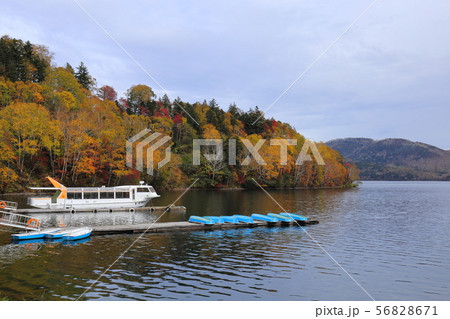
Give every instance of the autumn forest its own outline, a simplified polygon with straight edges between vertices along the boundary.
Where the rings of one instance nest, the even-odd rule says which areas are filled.
[[[185,102],[178,98],[172,101],[165,95],[157,97],[151,87],[144,84],[132,85],[121,98],[113,87],[106,85],[98,86],[82,61],[76,68],[70,65],[56,66],[52,59],[52,54],[47,47],[4,36],[0,40],[0,192],[22,192],[31,186],[48,186],[44,177],[52,176],[68,186],[107,186],[138,183],[141,179],[160,189],[184,188],[198,178],[195,188],[255,188],[254,179],[266,187],[281,188],[312,187],[346,187],[358,178],[358,169],[353,165],[345,162],[339,153],[322,143],[317,143],[317,147],[326,165],[320,166],[314,161],[307,161],[300,165],[294,164],[306,139],[287,123],[265,118],[257,106],[245,112],[232,103],[226,111],[217,104],[215,100],[191,103]],[[146,128],[170,137],[171,161],[161,168],[155,167],[152,175],[126,166],[126,140]],[[223,161],[208,160],[203,156],[200,165],[193,165],[192,158],[193,149],[192,142],[195,138],[222,139],[226,151],[230,139],[236,139],[236,165],[228,165],[227,152]],[[254,145],[261,139],[277,139],[297,139],[297,145],[287,145],[288,155],[287,164],[280,163],[280,146],[265,143],[258,151],[267,165],[259,165],[253,160],[249,163],[243,163],[249,152],[241,140],[246,139]],[[155,162],[164,156],[164,150],[155,153]]]

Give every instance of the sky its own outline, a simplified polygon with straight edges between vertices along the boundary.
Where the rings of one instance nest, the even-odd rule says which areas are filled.
[[[145,84],[151,87],[160,98],[165,92],[173,99],[179,96],[183,101],[192,102],[215,99],[225,111],[232,102],[244,111],[256,106],[266,112],[265,116],[287,122],[308,138],[318,141],[349,137],[365,137],[379,139],[394,137],[424,142],[450,151],[450,2],[446,0],[380,0],[372,7],[341,37],[342,33],[372,4],[373,0],[337,0],[307,1],[299,0],[181,1],[175,0],[153,1],[22,0],[12,1],[0,0],[0,34],[47,46],[54,54],[54,63],[63,67],[67,61],[74,67],[83,61],[99,86],[110,85],[122,96],[132,85]],[[274,104],[277,99],[315,61],[314,65]],[[326,49],[339,38],[333,47]]]

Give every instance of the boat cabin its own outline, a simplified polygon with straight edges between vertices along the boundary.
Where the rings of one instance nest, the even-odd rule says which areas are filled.
[[[28,199],[28,204],[34,207],[52,209],[77,209],[118,208],[124,208],[143,207],[153,198],[160,197],[151,185],[145,185],[143,181],[138,185],[130,185],[111,187],[66,187],[48,176],[54,187],[33,187],[30,189],[41,190],[52,190],[56,192],[50,197],[34,197]]]

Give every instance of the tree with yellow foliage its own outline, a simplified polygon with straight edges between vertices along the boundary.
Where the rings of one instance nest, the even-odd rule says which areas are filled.
[[[58,153],[61,145],[60,140],[62,134],[56,120],[52,120],[49,112],[45,107],[32,103],[17,102],[7,106],[0,111],[0,121],[1,141],[3,145],[8,145],[14,157],[15,165],[19,173],[28,172],[30,175],[36,166],[36,162],[34,160],[39,153],[45,150],[54,153]]]

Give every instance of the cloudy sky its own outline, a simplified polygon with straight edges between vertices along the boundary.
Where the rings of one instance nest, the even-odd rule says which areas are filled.
[[[374,0],[339,0],[305,1],[301,0],[207,1],[149,1],[77,0],[82,7],[174,98],[178,96],[183,100],[191,102],[216,99],[224,110],[234,101],[243,111],[255,106],[265,110],[312,64]],[[368,137],[377,139],[399,137],[427,143],[450,150],[450,2],[446,0],[380,0],[265,114],[289,123],[307,137],[319,141],[348,137]],[[8,1],[2,0],[0,14],[0,33],[48,46],[53,53],[57,65],[85,63],[99,85],[111,85],[122,95],[133,84],[148,84],[161,97],[165,92],[72,0]]]

